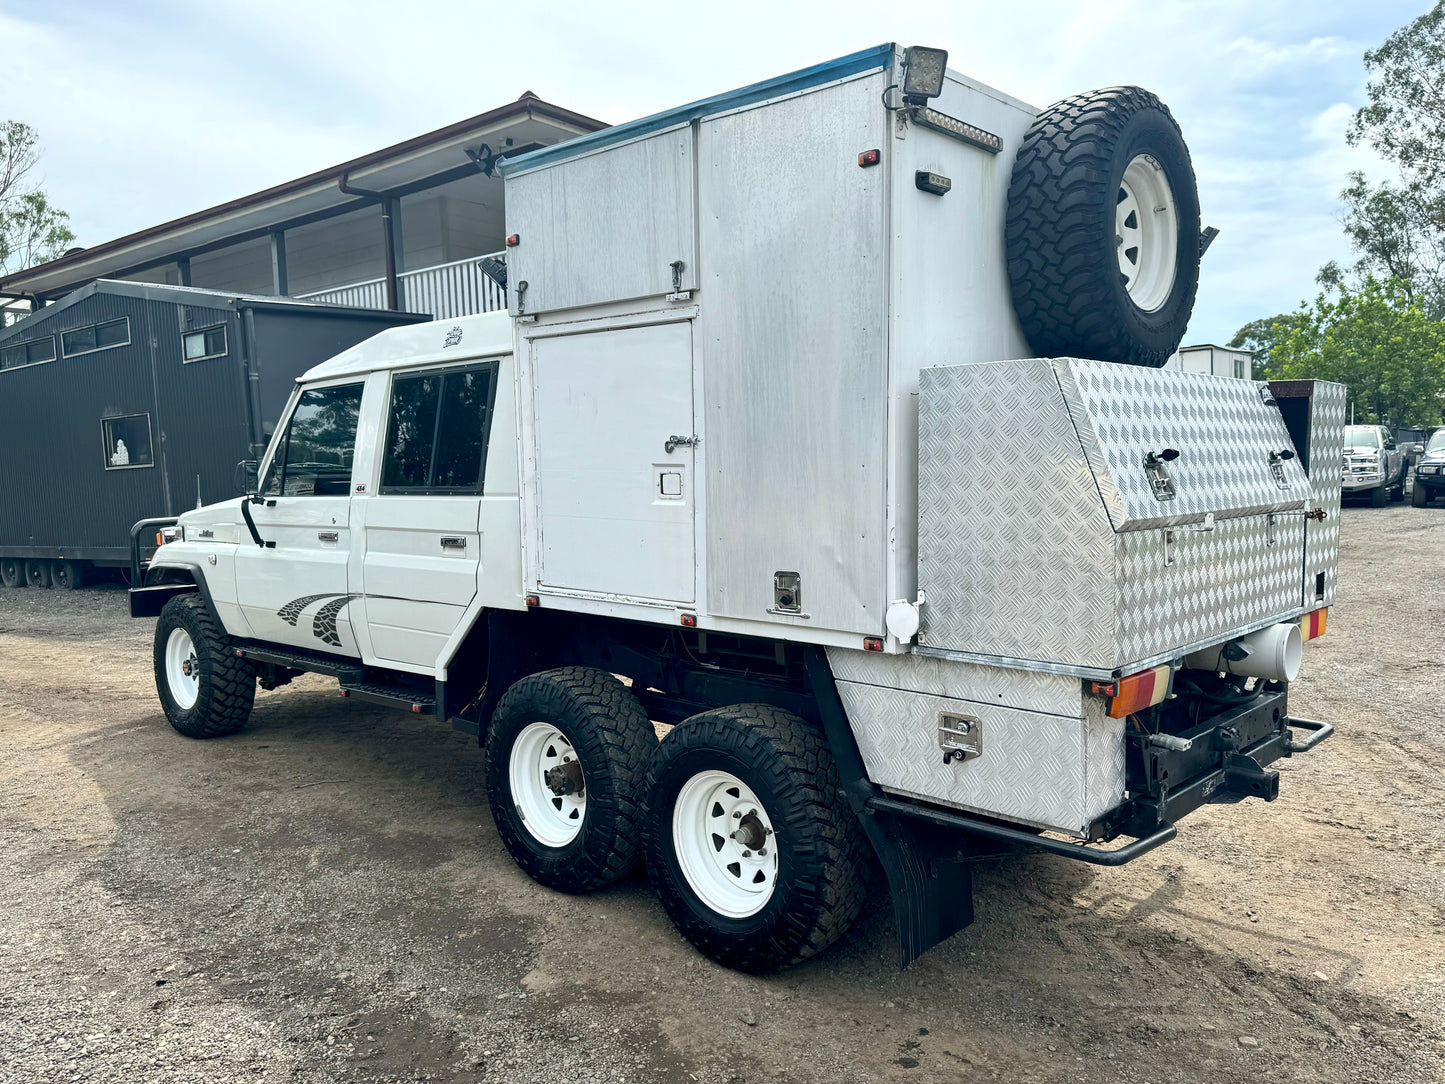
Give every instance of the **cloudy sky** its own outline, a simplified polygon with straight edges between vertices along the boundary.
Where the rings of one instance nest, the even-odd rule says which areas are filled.
[[[1345,146],[1345,124],[1364,96],[1363,52],[1428,8],[1427,0],[1073,0],[1069,2],[831,3],[608,4],[256,0],[241,3],[0,0],[0,111],[41,131],[45,187],[70,214],[80,244],[92,244],[266,187],[483,111],[531,90],[557,104],[615,123],[889,40],[945,46],[954,68],[1040,106],[1083,89],[1122,83],[1146,85],[1169,104],[1182,125],[1198,175],[1205,222],[1223,230],[1206,258],[1189,341],[1224,341],[1249,319],[1291,309],[1315,292],[1313,276],[1323,262],[1349,255],[1339,227],[1337,195],[1350,168],[1384,169],[1368,153]]]

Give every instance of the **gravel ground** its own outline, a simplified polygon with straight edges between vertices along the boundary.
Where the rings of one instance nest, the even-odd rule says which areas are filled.
[[[1445,510],[1346,508],[1340,593],[1326,637],[1310,647],[1292,705],[1297,714],[1336,721],[1340,732],[1312,755],[1284,763],[1280,800],[1207,807],[1182,822],[1180,839],[1124,869],[1102,871],[1044,855],[985,864],[977,873],[977,922],[901,972],[885,894],[878,889],[854,935],[819,959],[774,978],[752,978],[717,968],[676,937],[642,877],[585,900],[554,894],[527,881],[502,850],[488,813],[475,740],[427,720],[344,701],[319,677],[259,697],[253,725],[232,739],[193,743],[171,732],[157,706],[150,669],[152,622],[128,620],[123,591],[0,591],[0,1082],[417,1081],[1005,1081],[1070,1082],[1445,1081],[1445,874],[1441,662],[1433,647],[1445,606],[1445,582],[1436,571],[1445,548]]]

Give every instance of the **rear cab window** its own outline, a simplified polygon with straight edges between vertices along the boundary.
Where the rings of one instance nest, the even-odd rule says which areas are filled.
[[[498,363],[493,361],[458,368],[395,375],[387,408],[387,428],[381,479],[381,494],[475,495],[482,493],[487,445],[494,405]]]

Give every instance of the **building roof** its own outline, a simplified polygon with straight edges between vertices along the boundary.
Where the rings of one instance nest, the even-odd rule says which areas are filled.
[[[356,187],[398,196],[477,171],[468,153],[484,142],[498,155],[508,147],[551,143],[606,127],[605,123],[542,100],[527,91],[519,100],[467,119],[285,183],[91,247],[75,250],[52,261],[0,278],[0,294],[49,296],[62,293],[93,279],[124,274],[254,238],[367,205],[371,201],[340,191],[339,181]]]
[[[102,279],[74,291],[60,301],[47,306],[33,316],[0,330],[0,343],[13,339],[23,340],[38,334],[40,323],[99,293],[140,298],[201,307],[307,312],[396,322],[409,319],[419,323],[431,321],[430,315],[334,305],[323,303],[189,287]]]
[[[378,370],[448,363],[472,358],[511,354],[513,350],[512,319],[505,310],[446,320],[391,328],[365,340],[307,371],[298,380],[306,382],[366,374]]]

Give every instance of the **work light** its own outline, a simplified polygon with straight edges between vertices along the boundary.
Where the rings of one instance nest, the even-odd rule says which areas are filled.
[[[905,100],[910,104],[917,105],[941,94],[945,76],[948,52],[943,49],[918,46],[911,46],[905,52],[902,90]]]

